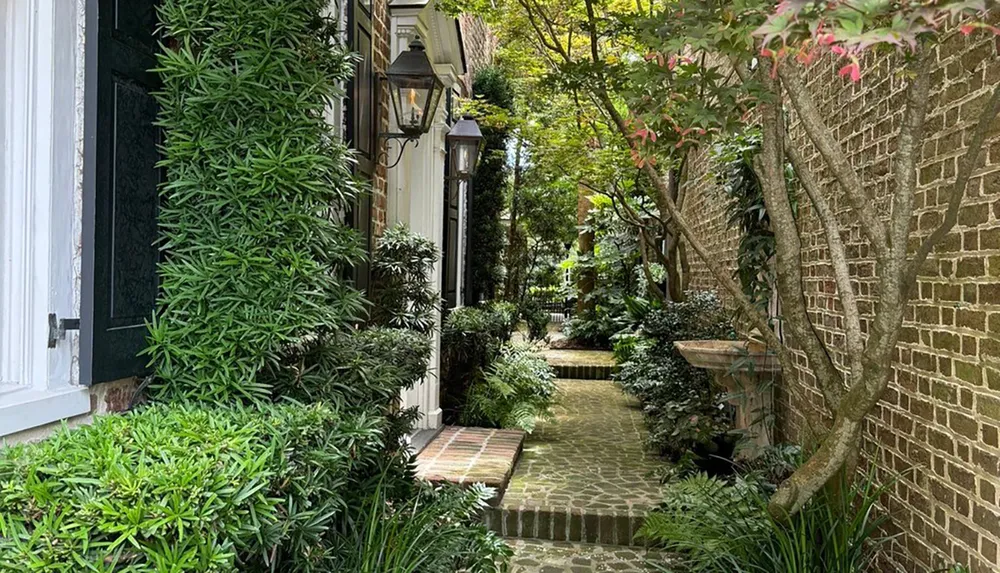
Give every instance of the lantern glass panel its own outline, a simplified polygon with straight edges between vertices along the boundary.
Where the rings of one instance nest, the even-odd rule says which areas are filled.
[[[468,176],[474,174],[475,164],[475,154],[477,150],[474,142],[460,140],[453,145],[453,156],[455,159],[455,165],[456,173],[461,176]]]

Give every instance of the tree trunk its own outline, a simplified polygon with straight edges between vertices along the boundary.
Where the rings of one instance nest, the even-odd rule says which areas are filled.
[[[507,236],[507,247],[505,257],[506,274],[504,284],[504,300],[516,303],[519,299],[519,288],[524,270],[525,247],[523,237],[519,227],[520,193],[522,182],[522,164],[521,166],[523,140],[519,133],[516,143],[514,173],[511,195],[510,217]]]
[[[647,284],[647,290],[650,297],[660,302],[666,301],[666,296],[655,279],[650,268],[650,251],[656,249],[655,241],[651,241],[646,233],[645,229],[639,228],[638,246],[640,250],[643,271]]]
[[[593,231],[585,229],[592,204],[590,199],[591,191],[589,187],[581,184],[578,188],[577,223],[580,229],[578,236],[578,255],[582,258],[586,258],[591,262],[578,273],[577,286],[577,293],[576,314],[580,315],[594,310],[594,302],[590,297],[596,285],[596,270],[592,265],[594,254],[594,244],[595,236]]]

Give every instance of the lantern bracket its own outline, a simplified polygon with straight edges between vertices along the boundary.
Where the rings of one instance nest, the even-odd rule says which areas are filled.
[[[399,152],[394,162],[386,166],[387,169],[391,169],[397,166],[400,162],[406,148],[409,143],[413,142],[415,147],[419,147],[419,136],[415,136],[401,133],[380,133],[379,137],[387,140],[394,139],[399,139],[403,140],[400,146]],[[380,152],[379,160],[383,159],[388,160],[389,155],[388,151]]]

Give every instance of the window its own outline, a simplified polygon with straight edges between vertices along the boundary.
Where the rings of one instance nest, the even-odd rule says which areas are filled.
[[[0,172],[0,372],[0,436],[90,411],[88,389],[73,385],[73,336],[57,341],[54,348],[49,348],[49,312],[63,318],[78,317],[73,264],[76,253],[73,229],[79,229],[78,144],[83,141],[76,111],[77,21],[81,16],[45,0],[0,0]]]

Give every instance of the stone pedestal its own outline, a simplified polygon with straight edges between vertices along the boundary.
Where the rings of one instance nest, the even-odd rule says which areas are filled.
[[[717,384],[729,393],[728,403],[735,408],[735,424],[738,429],[746,430],[754,447],[743,457],[753,457],[757,449],[771,445],[771,429],[773,425],[769,419],[773,411],[773,389],[780,367],[775,353],[768,351],[761,343],[724,340],[676,341],[675,346],[688,362],[695,367],[707,369],[713,376]]]

